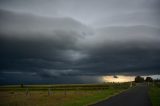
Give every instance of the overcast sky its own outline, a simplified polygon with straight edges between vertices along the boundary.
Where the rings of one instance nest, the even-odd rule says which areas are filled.
[[[107,75],[113,75],[117,74],[124,75],[153,75],[160,74],[160,19],[160,0],[0,0],[0,84],[9,83],[20,83],[92,83],[101,82],[100,77]]]

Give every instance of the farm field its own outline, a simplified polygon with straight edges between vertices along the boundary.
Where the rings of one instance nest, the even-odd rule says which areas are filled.
[[[152,103],[153,106],[160,106],[160,84],[153,86],[150,87],[150,91],[149,92]]]
[[[82,106],[94,103],[101,100],[108,98],[125,90],[129,88],[129,83],[123,83],[119,84],[112,83],[108,84],[80,84],[60,85],[29,85],[23,86],[23,87],[19,85],[11,86],[1,86],[0,89],[0,106]]]

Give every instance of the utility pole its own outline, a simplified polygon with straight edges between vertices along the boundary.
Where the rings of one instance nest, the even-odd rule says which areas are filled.
[[[130,87],[132,87],[132,79],[130,75]]]

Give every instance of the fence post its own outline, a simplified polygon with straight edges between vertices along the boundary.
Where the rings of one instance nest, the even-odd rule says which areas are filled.
[[[152,86],[156,85],[155,84],[154,80],[153,79]]]
[[[52,96],[54,93],[54,88],[52,88]]]
[[[132,82],[131,80],[130,87],[132,87]]]
[[[27,87],[26,91],[26,95],[27,97],[29,93],[29,89]]]
[[[51,91],[49,87],[48,89],[48,95],[50,96],[51,95]]]
[[[66,92],[66,87],[64,90],[64,95],[66,96],[67,95]]]
[[[76,87],[75,92],[75,94],[78,94],[78,87]]]

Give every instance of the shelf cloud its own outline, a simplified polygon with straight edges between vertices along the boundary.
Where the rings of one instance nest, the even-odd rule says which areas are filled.
[[[0,84],[13,83],[19,83],[21,82],[28,83],[87,83],[100,82],[100,77],[106,75],[113,75],[117,74],[128,75],[151,75],[160,74],[160,37],[159,8],[158,4],[160,4],[159,0],[154,0],[150,1],[146,0],[136,0],[132,1],[124,0],[93,0],[93,3],[89,0],[71,0],[67,1],[61,0],[44,1],[40,0],[16,0],[12,1],[2,0],[0,2]]]

